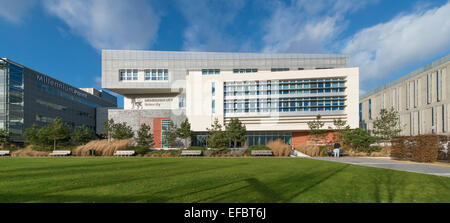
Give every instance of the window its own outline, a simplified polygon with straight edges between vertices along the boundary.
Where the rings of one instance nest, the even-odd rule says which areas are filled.
[[[418,116],[417,119],[418,117],[418,127],[417,125],[418,131],[419,136],[421,133],[421,122],[420,115],[420,111],[417,112]]]
[[[434,112],[434,107],[432,107],[431,114],[431,119],[432,129],[432,133],[433,133],[437,132],[434,130],[436,130],[435,121],[434,115],[435,111]]]
[[[406,90],[405,94],[406,92],[405,96],[406,94],[406,101],[405,99],[406,105],[406,110],[410,109],[409,108],[409,89],[410,83],[408,83],[410,82],[406,83],[405,90]]]
[[[183,108],[185,105],[185,98],[184,97],[180,97],[179,100],[179,108]]]
[[[162,148],[167,148],[170,146],[168,145],[167,144],[165,138],[166,138],[165,133],[165,132],[169,130],[170,123],[171,121],[166,119],[162,119],[164,120],[161,120],[161,142]]]
[[[431,102],[431,74],[427,74],[427,104],[430,104]]]
[[[439,82],[440,80],[439,75],[439,71],[436,71],[436,93],[438,103],[440,100],[440,92],[439,88],[440,90],[439,86],[440,86]]]
[[[214,115],[215,111],[215,101],[213,98],[212,103],[212,112]]]
[[[150,80],[151,78],[150,74],[150,70],[145,70],[145,75],[144,80]]]
[[[258,72],[258,69],[254,68],[246,68],[244,69],[233,69],[233,73],[254,73]]]
[[[444,133],[446,132],[445,123],[446,125],[445,121],[446,119],[445,106],[446,105],[442,104],[442,108],[441,110],[442,114],[441,119],[442,117],[442,132]]]
[[[271,72],[276,72],[285,71],[289,71],[289,68],[271,68]]]
[[[216,83],[212,82],[212,96],[215,96],[215,84]]]
[[[124,70],[121,70],[120,73],[120,79],[119,77],[120,81],[122,81],[126,79],[126,74]]]
[[[155,80],[157,80],[157,73],[156,75],[157,70],[155,69],[153,69],[152,72],[152,78],[150,79]]]
[[[119,80],[121,81],[125,81],[138,80],[138,70],[136,69],[126,69],[128,70],[122,69],[124,70],[119,70]]]
[[[202,69],[202,75],[212,75],[216,74],[216,75],[220,74],[220,69]]]
[[[359,103],[359,121],[362,122],[362,103]]]
[[[368,102],[369,106],[369,120],[372,120],[371,106],[372,102],[371,104],[371,100],[370,98]]]
[[[412,137],[413,133],[413,119],[412,112],[410,112],[410,134]]]
[[[418,80],[414,80],[413,98],[414,108],[416,108],[418,103]]]
[[[147,80],[156,81],[168,80],[168,69],[149,69],[145,70],[145,75],[144,80],[149,81]]]

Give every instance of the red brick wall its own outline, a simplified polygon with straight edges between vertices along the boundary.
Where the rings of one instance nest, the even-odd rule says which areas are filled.
[[[292,144],[294,147],[298,145],[307,144],[307,141],[311,141],[309,134],[309,131],[301,131],[297,132],[292,132]],[[333,142],[333,137],[335,133],[331,131],[330,131],[327,136],[326,139],[327,142]]]
[[[153,128],[154,144],[154,148],[162,148],[161,135],[162,132],[161,127],[161,120],[170,120],[170,118],[167,118],[163,117],[161,118],[153,118]]]

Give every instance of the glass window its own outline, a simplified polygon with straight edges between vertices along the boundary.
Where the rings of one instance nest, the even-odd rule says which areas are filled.
[[[127,80],[132,80],[132,71],[131,70],[127,70]]]
[[[166,68],[164,71],[164,80],[168,80],[168,71]]]
[[[163,80],[163,70],[162,69],[158,69],[158,79],[156,80]]]
[[[133,70],[133,80],[138,80],[138,71],[137,70]]]
[[[143,79],[148,80],[152,79],[151,78],[150,74],[150,70],[145,70],[145,78]]]
[[[126,72],[123,70],[121,70],[120,73],[120,79],[119,77],[120,81],[127,79],[126,78],[126,74],[125,76]]]
[[[155,80],[157,80],[157,76],[156,71],[157,73],[156,69],[153,69],[152,72],[152,78],[150,79]]]

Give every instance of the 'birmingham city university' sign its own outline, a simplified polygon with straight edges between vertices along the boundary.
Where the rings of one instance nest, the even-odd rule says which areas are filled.
[[[41,75],[36,75],[37,80],[41,82],[56,88],[58,88],[70,93],[74,94],[74,95],[82,97],[87,98],[87,93],[83,92],[72,87],[62,83],[62,82],[57,81],[45,76]]]
[[[177,108],[178,106],[178,98],[176,97],[159,97],[157,98],[132,98],[131,101],[131,109],[168,109]]]

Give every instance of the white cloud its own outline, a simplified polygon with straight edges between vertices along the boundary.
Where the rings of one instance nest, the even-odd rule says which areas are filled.
[[[20,23],[28,11],[35,3],[34,1],[26,0],[0,0],[0,17],[2,17],[9,22],[14,23]]]
[[[350,54],[352,65],[360,67],[360,85],[363,90],[373,89],[374,83],[380,83],[387,78],[403,69],[437,56],[450,52],[450,1],[446,4],[439,8],[430,9],[424,12],[415,12],[398,16],[387,22],[363,29],[355,34],[346,44],[342,52]]]
[[[129,0],[125,1],[119,0],[46,0],[43,7],[51,14],[61,19],[69,26],[71,31],[87,40],[88,43],[98,50],[105,49],[143,49],[147,48],[155,41],[160,19],[158,15],[147,2],[139,0]]]
[[[347,23],[344,15],[357,11],[373,1],[367,1],[345,0],[340,1],[320,0],[315,1],[299,0],[287,5],[281,2],[275,3],[274,12],[266,23],[265,32],[263,39],[265,45],[263,51],[270,52],[294,52],[313,53],[329,51],[328,49],[336,38],[346,27]]]
[[[183,33],[183,49],[191,51],[215,51],[227,49],[230,50],[236,50],[240,44],[233,40],[233,34],[226,34],[225,29],[232,24],[240,9],[244,7],[246,1],[236,0],[229,0],[219,1],[212,3],[205,1],[195,1],[195,3],[190,0],[178,0],[178,6],[188,24]]]

